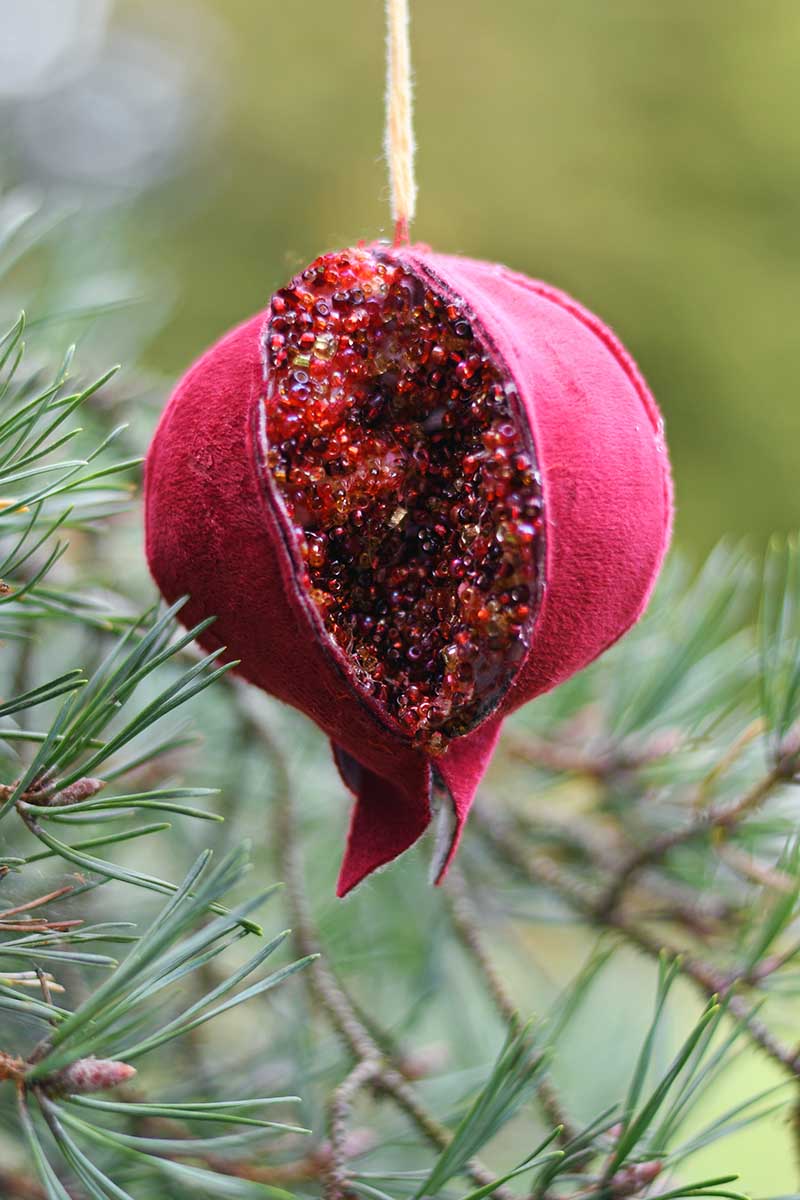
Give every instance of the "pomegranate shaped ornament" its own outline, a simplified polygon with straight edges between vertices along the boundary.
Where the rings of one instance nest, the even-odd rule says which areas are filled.
[[[312,717],[330,737],[339,771],[356,798],[337,891],[340,895],[415,843],[437,813],[434,878],[445,872],[507,714],[582,668],[620,637],[644,610],[669,541],[672,505],[669,468],[658,409],[629,356],[605,326],[566,295],[498,265],[434,253],[407,240],[415,200],[407,0],[388,0],[387,150],[396,233],[394,245],[377,243],[322,256],[272,297],[269,308],[222,338],[183,377],[161,419],[146,462],[146,542],[151,572],[168,602],[190,594],[181,616],[193,624],[217,616],[200,640],[208,650],[221,647],[248,680]]]
[[[629,355],[603,323],[561,292],[495,264],[432,253],[427,247],[374,245],[324,255],[273,296],[270,306],[214,345],[184,377],[164,412],[148,454],[146,470],[147,553],[153,575],[167,600],[190,594],[183,619],[219,618],[201,638],[207,649],[224,645],[247,679],[312,717],[331,738],[339,770],[356,799],[338,890],[340,895],[414,843],[439,813],[434,876],[442,878],[507,714],[582,668],[620,637],[643,612],[668,545],[672,510],[669,468],[659,411]]]

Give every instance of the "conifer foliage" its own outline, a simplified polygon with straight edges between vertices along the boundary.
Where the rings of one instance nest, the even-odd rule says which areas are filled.
[[[795,785],[800,777],[800,553],[796,539],[775,539],[762,572],[745,552],[722,545],[695,577],[676,556],[642,626],[593,667],[512,719],[456,871],[441,890],[426,887],[424,846],[342,904],[331,899],[344,798],[319,741],[300,717],[253,693],[176,623],[181,603],[138,611],[136,599],[150,587],[130,538],[136,523],[140,444],[122,422],[113,370],[91,382],[70,349],[58,362],[47,321],[11,316],[0,347],[0,1192],[11,1200],[152,1200],[184,1197],[481,1198],[739,1197],[739,1154],[746,1129],[771,1113],[779,1123],[787,1165],[796,1153],[798,1054],[791,1016],[798,989],[800,862]],[[608,998],[638,995],[641,1020],[618,1052]],[[741,1062],[758,1065],[759,1086],[734,1093],[725,1081]],[[7,262],[30,234],[24,225],[0,231]],[[694,1166],[696,1156],[719,1142],[715,1175]],[[555,924],[569,953],[553,962]]]

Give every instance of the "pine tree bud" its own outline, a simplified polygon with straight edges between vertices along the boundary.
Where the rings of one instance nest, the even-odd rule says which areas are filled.
[[[643,1191],[659,1176],[662,1170],[661,1161],[653,1160],[628,1166],[618,1171],[611,1179],[610,1188],[611,1195],[621,1200],[625,1197],[631,1196]]]
[[[86,1094],[113,1088],[122,1084],[134,1077],[137,1073],[135,1068],[121,1061],[90,1057],[78,1060],[62,1070],[48,1081],[49,1090],[64,1094]]]

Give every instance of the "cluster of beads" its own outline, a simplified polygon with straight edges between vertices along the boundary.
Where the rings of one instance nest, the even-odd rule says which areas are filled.
[[[345,656],[358,686],[384,709],[415,742],[434,754],[474,726],[506,691],[528,650],[539,599],[544,545],[541,490],[530,434],[516,391],[474,329],[462,305],[441,296],[399,260],[369,249],[324,255],[273,297],[265,335],[267,390],[265,398],[266,464],[295,533],[302,569],[300,581],[323,618],[325,628]]]

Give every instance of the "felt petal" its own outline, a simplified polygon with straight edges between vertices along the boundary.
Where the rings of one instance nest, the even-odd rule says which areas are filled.
[[[346,848],[337,886],[337,896],[344,896],[373,871],[391,861],[411,846],[426,830],[431,818],[430,804],[431,770],[427,762],[416,756],[391,778],[384,777],[368,769],[340,746],[333,742],[334,758],[344,781],[356,797],[351,819]]]
[[[457,850],[466,820],[480,783],[494,753],[502,726],[502,718],[493,717],[478,727],[474,732],[453,742],[446,753],[435,763],[434,774],[441,779],[454,812],[453,830],[449,843],[438,846],[434,856],[434,879],[437,884],[442,882]]]
[[[334,759],[344,782],[356,798],[336,894],[342,897],[374,870],[397,857],[417,841],[435,818],[436,834],[432,855],[431,875],[434,883],[441,884],[456,852],[476,791],[494,752],[502,724],[501,718],[492,718],[470,734],[454,741],[443,756],[420,763],[417,756],[410,756],[401,766],[400,755],[392,778],[386,778],[368,769],[339,745],[332,743]]]

